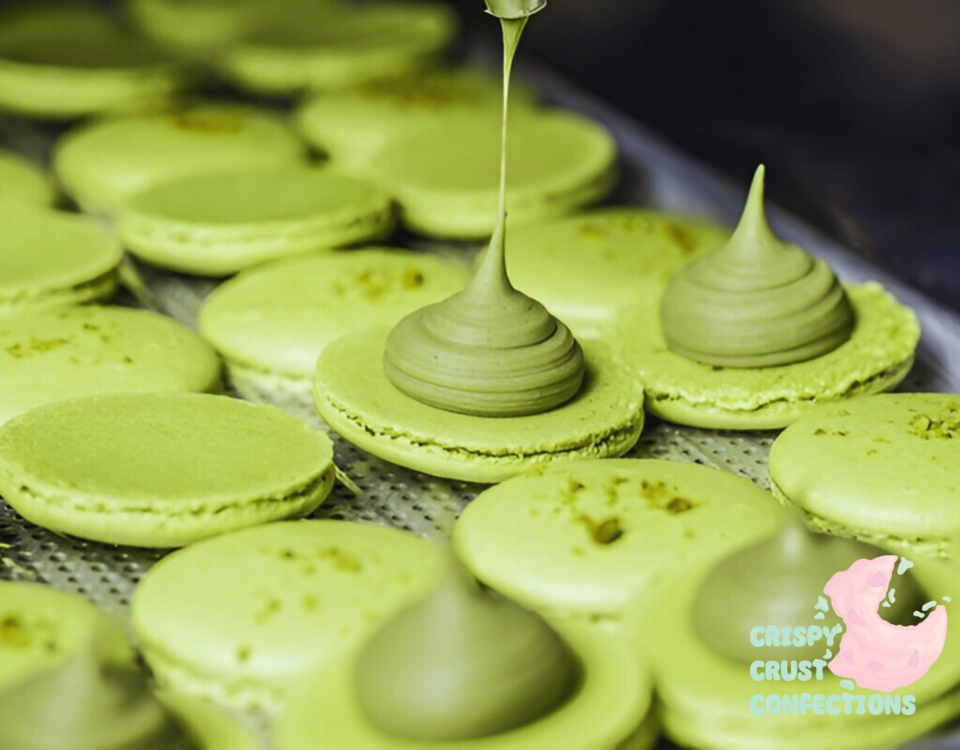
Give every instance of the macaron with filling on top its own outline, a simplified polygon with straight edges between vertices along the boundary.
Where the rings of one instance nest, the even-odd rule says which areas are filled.
[[[0,150],[0,205],[9,204],[43,207],[48,207],[55,203],[57,198],[56,192],[44,171],[33,163],[17,154]]]
[[[223,277],[263,262],[320,249],[327,249],[376,240],[388,235],[395,225],[392,198],[374,184],[330,170],[291,166],[267,169],[192,175],[164,182],[132,197],[121,206],[117,219],[117,232],[124,246],[139,259],[164,269],[202,276]]]
[[[376,169],[371,157],[389,139],[435,125],[439,119],[457,128],[458,118],[499,116],[503,106],[503,78],[478,69],[462,67],[458,68],[431,68],[360,83],[345,89],[326,93],[310,98],[297,112],[298,131],[313,147],[328,155],[338,167],[357,174]],[[511,115],[520,116],[535,109],[535,96],[520,83],[511,87]]]
[[[106,13],[85,5],[43,2],[0,15],[0,109],[37,119],[68,120],[109,112],[128,111],[161,104],[169,100],[188,83],[188,76],[181,65],[167,56],[147,39],[124,27]]]
[[[113,214],[127,198],[162,182],[191,175],[301,165],[304,157],[302,144],[281,119],[270,113],[236,105],[209,103],[94,121],[69,130],[55,145],[53,161],[54,172],[65,192],[87,212]]]
[[[140,648],[161,685],[240,708],[278,711],[301,680],[324,669],[355,649],[387,619],[434,587],[448,564],[447,554],[438,546],[402,531],[341,521],[308,521],[269,524],[208,540],[166,557],[149,572],[136,590],[132,605],[133,622]]]
[[[112,296],[118,287],[118,270],[122,257],[121,247],[111,236],[81,218],[48,210],[9,204],[0,206],[0,318],[21,313],[103,300]]]
[[[445,3],[429,1],[352,4],[296,3],[251,28],[244,38],[226,49],[216,62],[221,75],[240,89],[258,94],[290,96],[310,91],[337,90],[367,81],[396,75],[435,63],[455,39],[458,24],[455,12]]]
[[[313,383],[314,400],[322,417],[333,430],[360,448],[393,463],[436,476],[485,483],[498,482],[540,464],[587,458],[622,456],[636,444],[644,425],[643,390],[632,375],[599,342],[584,342],[585,378],[577,394],[561,407],[531,415],[493,418],[438,409],[408,396],[396,388],[383,369],[383,356],[389,328],[379,327],[345,335],[327,346],[319,357]]]
[[[214,291],[201,308],[198,323],[201,334],[225,359],[230,384],[244,395],[287,393],[309,397],[313,373],[320,353],[335,339],[373,325],[391,325],[420,307],[440,301],[463,288],[468,276],[466,268],[437,256],[390,248],[368,247],[342,252],[311,253],[247,270]]]
[[[774,494],[803,511],[808,523],[818,530],[882,545],[909,557],[953,558],[960,525],[960,479],[956,473],[960,460],[960,396],[953,394],[899,393],[872,396],[847,403],[828,404],[811,411],[781,433],[771,449],[769,465]]]
[[[90,305],[38,312],[25,312],[0,322],[0,424],[37,406],[74,397],[116,392],[218,392],[222,390],[220,361],[215,351],[193,332],[170,318],[149,311]]]
[[[371,158],[368,175],[386,187],[399,201],[403,225],[415,233],[438,237],[476,239],[490,236],[498,207],[501,121],[498,116],[457,118],[455,127],[443,121],[388,140]],[[563,216],[604,198],[615,186],[617,174],[617,149],[612,135],[600,124],[581,115],[557,110],[540,114],[517,117],[511,121],[508,145],[509,160],[507,206],[511,228]]]
[[[317,508],[328,496],[336,475],[330,439],[273,406],[252,404],[220,395],[180,393],[127,393],[83,397],[50,403],[20,415],[0,427],[0,495],[28,521],[57,532],[111,544],[155,548],[179,547],[219,534],[272,521],[305,516]]]

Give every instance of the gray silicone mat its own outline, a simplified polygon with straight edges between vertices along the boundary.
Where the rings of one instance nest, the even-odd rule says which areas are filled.
[[[744,193],[622,117],[546,72],[528,67],[520,72],[550,100],[597,117],[615,132],[622,154],[624,175],[614,202],[690,212],[734,223],[742,206]],[[126,622],[130,595],[160,554],[69,539],[25,523],[0,500],[0,579],[37,581],[80,594]],[[356,484],[356,494],[340,483],[316,516],[397,527],[435,540],[446,539],[459,512],[483,487],[429,477],[378,460],[335,436],[337,466]],[[771,223],[786,238],[827,259],[845,280],[857,282],[875,278],[917,311],[925,330],[916,367],[902,388],[913,390],[960,392],[960,319],[787,215],[772,210]],[[631,456],[693,461],[740,474],[767,488],[769,483],[765,461],[775,433],[731,433],[678,427],[651,420]],[[137,266],[152,295],[139,301],[191,325],[203,300],[215,283]],[[49,147],[51,133],[0,118],[0,144],[43,159]],[[280,398],[270,392],[243,392],[238,396],[277,405],[321,429],[325,428],[308,397],[302,399]],[[401,237],[400,244],[471,261],[477,246],[438,244]],[[953,747],[954,739],[945,738],[946,744],[924,743],[924,747]]]

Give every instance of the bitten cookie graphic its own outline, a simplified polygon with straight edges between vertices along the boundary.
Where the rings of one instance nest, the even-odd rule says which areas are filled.
[[[858,687],[889,692],[912,684],[922,677],[939,657],[945,644],[948,620],[946,609],[941,604],[920,624],[906,627],[893,625],[880,618],[877,610],[887,594],[897,556],[887,555],[872,560],[862,559],[832,577],[823,591],[831,598],[832,608],[843,620],[846,626],[837,656],[829,662],[828,668],[837,676],[855,679]]]

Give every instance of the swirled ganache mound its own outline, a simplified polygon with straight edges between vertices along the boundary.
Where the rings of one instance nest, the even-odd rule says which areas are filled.
[[[403,393],[432,407],[465,414],[489,417],[514,417],[546,412],[568,401],[579,391],[584,375],[584,354],[569,329],[536,301],[511,287],[505,266],[506,118],[511,63],[526,19],[503,21],[505,51],[503,140],[499,215],[491,241],[482,261],[466,289],[440,303],[421,309],[402,320],[388,336],[383,363],[389,380]]]
[[[421,742],[454,742],[493,736],[533,723],[561,707],[574,693],[580,681],[580,665],[564,641],[537,615],[482,588],[456,564],[432,596],[402,612],[371,639],[359,656],[355,670],[355,685],[362,712],[375,727],[390,736]]]
[[[817,619],[819,598],[831,577],[861,559],[872,559],[888,553],[872,545],[853,540],[810,533],[797,515],[790,515],[779,534],[733,554],[715,567],[701,585],[692,607],[693,626],[699,637],[716,653],[738,662],[749,663],[757,659],[821,659],[829,646],[825,638],[803,646],[791,645],[788,657],[779,648],[765,650],[751,644],[750,633],[756,627],[788,628],[818,626],[824,631],[839,624],[839,617],[821,606],[822,618]],[[914,577],[908,573],[898,578],[890,607],[880,608],[884,620],[901,625],[915,624],[911,613],[921,606],[923,594]],[[838,636],[833,647],[835,652],[840,642]]]
[[[661,318],[665,340],[670,349],[690,359],[715,366],[739,368],[773,367],[809,360],[834,350],[850,338],[855,318],[844,289],[830,267],[797,246],[778,239],[768,225],[763,207],[764,166],[758,167],[740,223],[728,243],[679,271],[665,289],[661,304]]]

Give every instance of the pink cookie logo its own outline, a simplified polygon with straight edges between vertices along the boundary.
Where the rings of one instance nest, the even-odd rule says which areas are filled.
[[[828,664],[828,668],[837,676],[854,680],[858,687],[887,692],[911,685],[925,675],[939,657],[945,645],[948,621],[945,605],[937,605],[929,615],[917,614],[926,618],[917,625],[899,626],[888,623],[879,616],[879,607],[884,603],[898,558],[894,554],[870,560],[862,559],[832,577],[823,590],[830,598],[834,612],[843,620],[845,627],[837,655]]]

